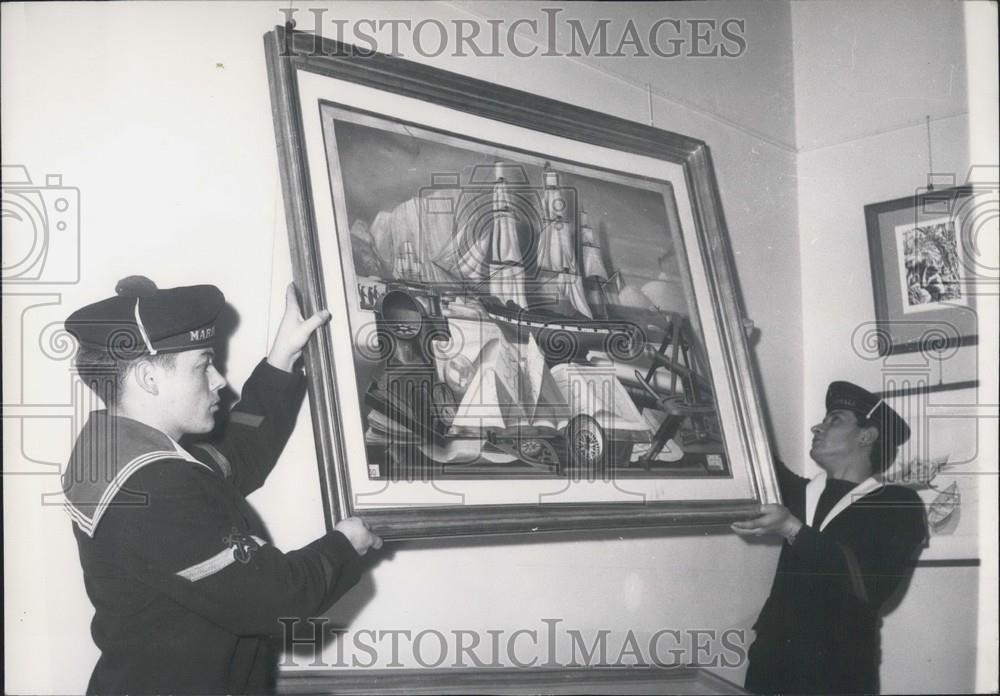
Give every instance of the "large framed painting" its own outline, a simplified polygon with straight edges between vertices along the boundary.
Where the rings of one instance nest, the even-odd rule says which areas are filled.
[[[977,343],[976,281],[981,274],[976,263],[976,237],[982,224],[983,206],[978,204],[974,186],[966,186],[937,190],[924,190],[903,198],[865,206],[866,221],[876,315],[879,328],[878,349],[881,355],[933,350],[942,351]]]
[[[743,321],[719,197],[707,146],[696,140],[522,92],[380,54],[355,55],[347,45],[279,27],[264,37],[295,281],[306,311],[328,307],[334,319],[307,349],[306,361],[316,443],[328,521],[359,514],[387,538],[727,523],[779,498],[742,326]]]

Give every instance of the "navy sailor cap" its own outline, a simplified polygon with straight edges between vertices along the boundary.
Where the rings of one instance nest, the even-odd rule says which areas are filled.
[[[216,321],[225,303],[224,294],[215,285],[197,285],[159,290],[152,281],[142,276],[130,276],[117,283],[115,296],[86,306],[71,314],[65,322],[65,329],[76,338],[82,347],[104,351],[116,359],[134,359],[142,356],[184,351],[211,346],[214,342],[216,331]]]
[[[834,381],[829,385],[826,395],[826,411],[845,410],[853,412],[858,418],[873,421],[878,427],[882,440],[892,446],[897,446],[907,441],[910,436],[910,429],[905,420],[880,397],[857,385],[844,381]]]

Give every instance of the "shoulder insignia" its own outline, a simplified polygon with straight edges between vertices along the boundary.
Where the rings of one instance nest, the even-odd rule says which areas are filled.
[[[241,532],[234,526],[231,531],[227,536],[223,537],[223,542],[232,549],[234,558],[241,563],[246,564],[250,562],[260,546],[256,538],[251,535]]]

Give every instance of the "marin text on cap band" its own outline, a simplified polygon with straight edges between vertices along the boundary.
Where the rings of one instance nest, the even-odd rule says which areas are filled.
[[[116,287],[117,295],[77,310],[65,322],[66,330],[76,338],[82,347],[104,351],[118,359],[133,359],[141,356],[184,351],[213,345],[216,332],[216,321],[225,301],[222,292],[214,285],[199,285],[159,290],[152,281],[142,276],[131,276],[120,281]]]
[[[852,412],[860,419],[871,420],[878,425],[880,436],[888,445],[897,446],[907,441],[910,435],[910,429],[904,419],[881,398],[854,384],[844,381],[834,381],[829,385],[826,396],[826,411],[847,410]]]

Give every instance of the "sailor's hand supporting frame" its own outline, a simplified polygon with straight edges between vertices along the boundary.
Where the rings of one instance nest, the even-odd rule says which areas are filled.
[[[779,535],[791,543],[804,524],[785,507],[777,504],[766,504],[759,507],[760,515],[751,519],[732,523],[730,528],[739,535],[747,536]]]
[[[331,315],[328,310],[320,310],[307,319],[303,319],[295,293],[294,286],[290,284],[286,290],[286,305],[284,314],[278,328],[271,350],[267,357],[267,362],[271,365],[286,372],[290,372],[310,337],[318,328],[330,320]]]
[[[383,543],[382,539],[371,531],[366,523],[361,519],[357,517],[348,517],[336,524],[334,528],[345,536],[350,542],[359,555],[363,555],[371,548],[376,549],[380,549]]]

